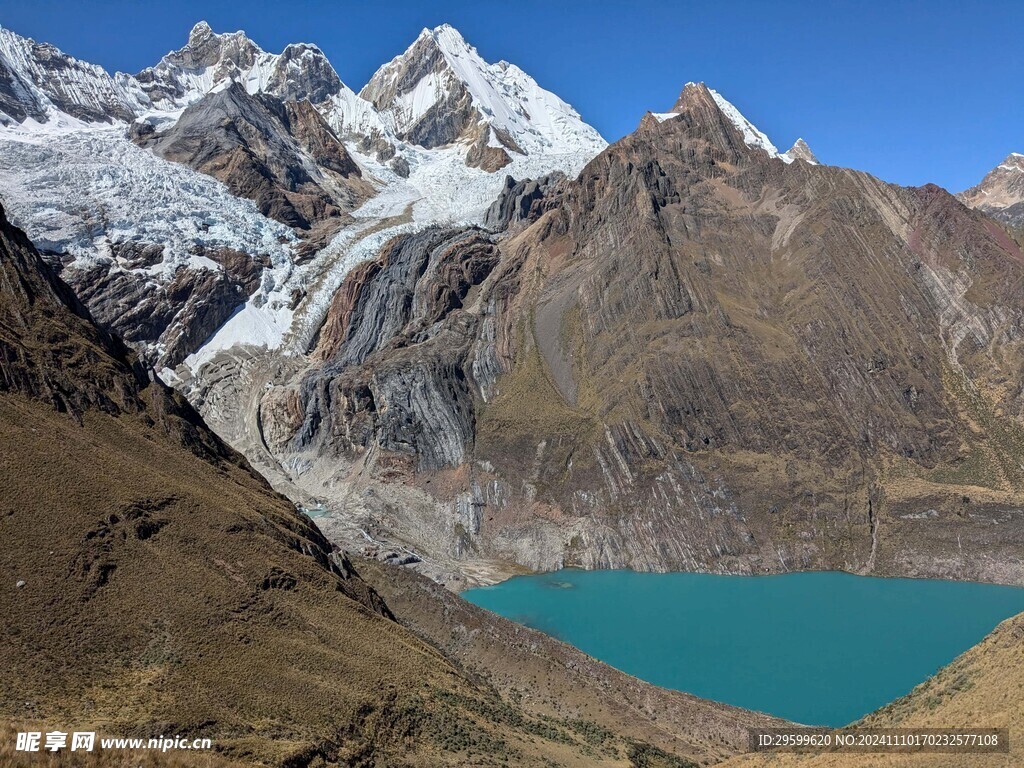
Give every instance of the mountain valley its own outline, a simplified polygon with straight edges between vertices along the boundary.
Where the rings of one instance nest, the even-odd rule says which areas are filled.
[[[759,575],[810,570],[1024,585],[1024,157],[1013,152],[973,187],[955,195],[935,185],[904,187],[820,159],[802,137],[784,152],[716,89],[688,82],[669,111],[645,113],[634,131],[610,145],[568,104],[511,62],[490,63],[449,24],[425,30],[357,91],[345,84],[320,47],[298,42],[270,54],[242,32],[218,33],[200,21],[182,46],[136,74],[113,73],[0,27],[0,462],[11,481],[0,518],[8,541],[0,566],[18,588],[4,591],[6,665],[0,703],[13,723],[71,721],[117,733],[186,732],[215,738],[218,761],[285,766],[597,765],[663,768],[698,765],[858,765],[844,756],[745,756],[748,730],[786,722],[641,682],[552,638],[472,606],[456,593],[520,574],[569,568]],[[875,725],[931,725],[970,714],[1018,733],[1021,709],[1008,699],[1023,644],[1018,616],[921,687],[863,721]]]

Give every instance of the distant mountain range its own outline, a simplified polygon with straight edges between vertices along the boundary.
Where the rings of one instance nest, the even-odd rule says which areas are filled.
[[[960,200],[969,206],[985,212],[997,219],[1015,227],[1024,227],[1024,155],[1012,152],[1005,160],[990,171],[979,184],[956,195]]]
[[[512,64],[487,65],[451,26],[424,31],[408,50],[381,68],[358,96],[344,84],[318,47],[293,44],[277,55],[263,51],[243,33],[216,34],[202,22],[193,28],[186,45],[135,76],[105,70],[0,28],[0,119],[4,180],[0,185],[16,221],[25,226],[42,249],[61,254],[65,275],[99,318],[161,366],[175,367],[204,343],[247,299],[262,310],[239,340],[272,344],[288,330],[291,314],[311,283],[329,268],[320,257],[339,230],[354,222],[349,214],[372,197],[361,221],[471,221],[479,219],[500,190],[504,171],[523,178],[558,170],[573,174],[607,144],[573,109]],[[257,210],[225,197],[221,188],[187,172],[183,166],[222,181],[233,197],[254,201]]]

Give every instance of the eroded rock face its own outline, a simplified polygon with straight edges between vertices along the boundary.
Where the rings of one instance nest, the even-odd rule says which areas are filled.
[[[112,77],[100,67],[74,58],[47,43],[40,43],[0,28],[0,124],[20,123],[29,118],[41,123],[48,122],[50,109],[59,111],[86,122],[110,122],[133,119],[136,111],[145,99],[134,82],[120,78]]]
[[[161,251],[160,245],[133,243],[120,244],[113,249],[126,268],[112,268],[107,264],[95,264],[85,268],[69,267],[61,273],[100,324],[140,350],[148,350],[149,362],[159,367],[175,367],[200,346],[258,286],[262,272],[267,263],[242,252],[226,248],[217,250],[203,249],[196,253],[220,264],[221,269],[181,268],[167,281],[146,280],[135,270],[150,263],[159,263]]]
[[[526,565],[695,569],[753,572],[834,567],[871,572],[1024,581],[1024,476],[1015,457],[1024,447],[1015,419],[1023,413],[1016,373],[1021,365],[1024,253],[998,226],[935,187],[903,189],[850,170],[779,160],[751,143],[703,85],[689,85],[669,121],[647,116],[637,131],[592,161],[547,210],[534,211],[535,195],[511,183],[495,211],[495,223],[511,221],[528,207],[532,225],[506,235],[480,270],[449,293],[437,289],[470,252],[438,232],[400,239],[377,264],[351,273],[321,337],[322,368],[308,375],[287,411],[294,429],[278,430],[277,456],[336,454],[362,474],[401,483],[386,509],[414,501],[451,556],[507,558]],[[275,408],[263,408],[262,423],[275,422]],[[426,294],[459,297],[427,303]]]
[[[484,220],[484,225],[494,231],[504,231],[525,222],[530,224],[556,205],[556,196],[568,182],[567,177],[558,171],[536,180],[528,179],[518,182],[510,176],[506,177],[505,184],[498,197],[488,210]]]
[[[356,206],[372,192],[369,186],[360,181],[361,171],[320,114],[307,101],[286,103],[265,94],[250,95],[239,82],[232,82],[226,89],[210,93],[184,111],[180,119],[163,133],[144,123],[133,125],[134,141],[168,160],[179,162],[223,181],[235,195],[253,200],[263,214],[302,231],[309,231],[316,225]]]
[[[498,262],[498,249],[487,235],[477,230],[447,230],[435,228],[393,240],[378,259],[354,271],[334,299],[313,357],[323,362],[308,372],[297,390],[270,390],[260,412],[263,436],[271,435],[278,453],[315,450],[326,456],[356,456],[370,449],[408,457],[423,471],[461,465],[473,442],[475,414],[474,395],[467,368],[477,321],[464,307],[472,291],[484,281]]]

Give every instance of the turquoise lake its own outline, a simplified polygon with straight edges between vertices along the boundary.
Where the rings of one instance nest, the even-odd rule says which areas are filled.
[[[470,602],[562,640],[619,669],[657,685],[772,714],[809,725],[841,726],[903,695],[983,637],[1001,621],[1024,610],[1024,588],[945,581],[861,577],[843,573],[821,572],[751,577],[680,573],[656,574],[615,571],[567,571],[527,576],[462,593]]]

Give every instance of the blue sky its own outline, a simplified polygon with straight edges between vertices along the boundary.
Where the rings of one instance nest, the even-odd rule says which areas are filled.
[[[379,65],[403,51],[423,27],[450,22],[490,61],[511,60],[570,103],[610,141],[633,130],[646,110],[666,110],[687,80],[704,81],[728,98],[783,149],[801,135],[825,162],[867,170],[887,180],[905,184],[939,183],[955,192],[974,183],[1010,151],[1024,151],[1024,43],[1024,2],[897,2],[785,2],[619,2],[563,0],[481,0],[354,2],[349,0],[273,2],[266,0],[201,1],[83,0],[0,0],[0,24],[113,70],[136,71],[155,62],[165,51],[181,46],[193,22],[206,18],[217,32],[244,29],[266,50],[277,51],[290,42],[315,42],[325,51],[343,79],[357,91]]]

